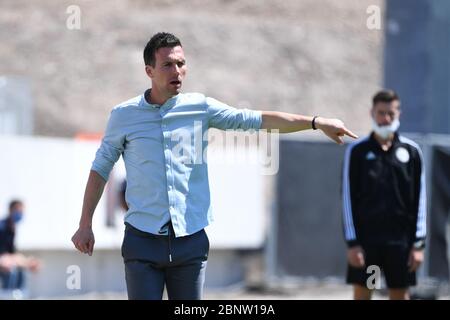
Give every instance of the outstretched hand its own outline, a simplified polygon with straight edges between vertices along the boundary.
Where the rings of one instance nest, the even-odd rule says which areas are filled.
[[[316,124],[317,128],[323,131],[325,135],[326,135],[334,141],[339,144],[344,144],[343,137],[345,135],[354,138],[358,138],[358,136],[345,127],[344,123],[338,119],[333,119],[318,117],[316,120]]]

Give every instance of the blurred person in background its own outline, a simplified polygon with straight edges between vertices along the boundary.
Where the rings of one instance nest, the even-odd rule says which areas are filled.
[[[33,257],[29,257],[17,252],[15,245],[16,226],[22,220],[24,213],[24,203],[20,200],[12,200],[9,205],[9,211],[7,217],[3,220],[0,221],[0,277],[2,281],[2,289],[21,289],[25,287],[24,270],[29,270],[34,272],[39,270],[40,266],[40,261]]]
[[[92,166],[87,183],[79,227],[71,239],[80,252],[92,255],[95,240],[92,228],[92,218],[113,165],[122,154],[125,163],[127,184],[126,201],[129,206],[125,219],[126,228],[122,247],[128,295],[129,299],[161,299],[165,285],[169,299],[201,299],[209,248],[209,241],[204,228],[212,222],[207,166],[202,157],[207,141],[202,141],[201,150],[195,150],[191,137],[205,132],[208,128],[253,130],[266,129],[276,129],[283,133],[312,129],[319,129],[337,143],[342,144],[344,135],[355,137],[340,120],[306,116],[278,112],[237,109],[198,93],[180,93],[187,70],[186,60],[180,40],[170,33],[158,33],[151,38],[144,50],[145,71],[151,80],[151,87],[142,94],[119,105],[112,110],[105,134]],[[182,149],[182,156],[177,156],[176,150]]]
[[[377,266],[383,271],[390,299],[409,299],[408,287],[416,285],[416,271],[424,259],[424,252],[426,232],[426,204],[425,169],[421,150],[417,144],[399,134],[398,129],[400,125],[400,98],[393,90],[383,90],[373,95],[371,112],[373,129],[370,135],[353,143],[347,148],[344,161],[343,182],[343,220],[345,237],[348,247],[347,255],[348,260],[347,283],[352,284],[354,289],[354,299],[370,299],[375,285],[369,278],[374,272],[369,266]]]

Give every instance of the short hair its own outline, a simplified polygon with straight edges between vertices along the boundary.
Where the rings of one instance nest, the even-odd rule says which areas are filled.
[[[9,210],[12,210],[16,205],[23,204],[23,202],[22,201],[18,199],[13,199],[15,200],[10,201],[9,206]]]
[[[382,102],[389,103],[393,101],[400,101],[400,99],[398,95],[395,91],[389,89],[385,89],[378,92],[373,96],[372,100],[373,104],[372,106],[375,106],[377,103]]]
[[[150,65],[154,67],[156,60],[155,53],[159,48],[168,47],[172,48],[176,46],[182,46],[180,40],[174,35],[169,33],[163,32],[159,32],[152,36],[152,37],[148,42],[145,47],[143,54],[145,65]]]

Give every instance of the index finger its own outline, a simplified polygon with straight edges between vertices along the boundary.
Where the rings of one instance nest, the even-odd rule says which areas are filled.
[[[344,130],[343,128],[345,134],[353,138],[357,139],[358,137],[358,136],[346,128],[344,126]]]

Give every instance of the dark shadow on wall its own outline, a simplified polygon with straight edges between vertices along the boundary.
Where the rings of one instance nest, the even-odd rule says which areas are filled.
[[[344,278],[346,269],[346,246],[344,241],[342,225],[341,192],[341,178],[342,164],[345,148],[329,143],[280,140],[280,167],[277,178],[276,257],[276,273],[281,276],[294,276],[307,277],[311,276],[321,278],[330,277]]]

